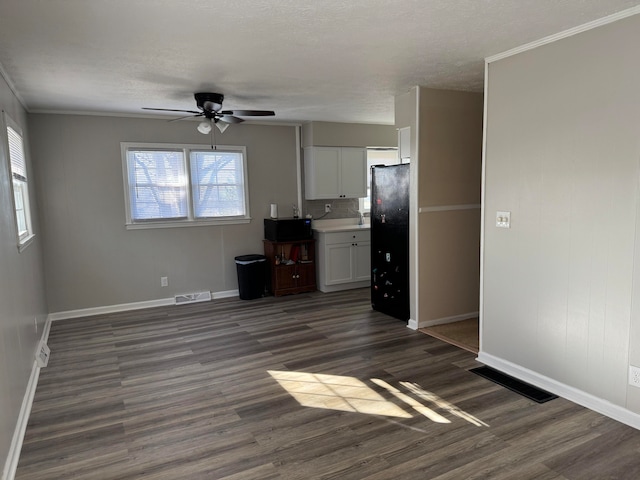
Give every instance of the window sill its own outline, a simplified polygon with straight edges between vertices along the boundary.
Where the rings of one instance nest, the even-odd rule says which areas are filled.
[[[235,218],[225,220],[221,219],[211,220],[187,221],[159,222],[133,223],[129,223],[124,226],[128,230],[147,229],[168,228],[181,228],[188,227],[211,226],[219,226],[241,224],[247,224],[251,222],[251,218]]]
[[[31,234],[18,243],[18,252],[20,253],[24,251],[28,246],[32,244],[35,237],[35,234]]]

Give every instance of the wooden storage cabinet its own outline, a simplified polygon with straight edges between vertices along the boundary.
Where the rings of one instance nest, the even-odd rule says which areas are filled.
[[[317,289],[316,282],[316,272],[315,239],[279,242],[264,240],[264,250],[268,265],[267,284],[268,290],[275,296],[315,291]],[[293,255],[297,257],[297,261],[290,264],[286,263]],[[279,264],[275,264],[279,258]],[[281,261],[284,256],[285,262]]]

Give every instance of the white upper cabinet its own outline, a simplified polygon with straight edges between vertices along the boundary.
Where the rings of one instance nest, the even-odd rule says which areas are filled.
[[[363,198],[367,195],[366,186],[366,149],[354,147],[306,147],[304,151],[305,179],[305,199]]]
[[[400,163],[410,163],[410,155],[411,127],[406,127],[398,130],[398,135],[399,155]]]

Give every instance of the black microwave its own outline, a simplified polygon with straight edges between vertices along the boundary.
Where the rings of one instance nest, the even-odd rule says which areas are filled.
[[[264,238],[271,241],[288,241],[303,240],[312,238],[313,234],[311,227],[311,219],[303,218],[288,218],[270,219],[264,219]]]

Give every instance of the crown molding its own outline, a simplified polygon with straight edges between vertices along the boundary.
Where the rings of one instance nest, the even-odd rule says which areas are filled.
[[[563,31],[506,51],[495,55],[490,56],[485,58],[485,63],[487,64],[527,51],[534,49],[541,46],[555,42],[562,39],[567,38],[592,29],[609,24],[622,19],[627,18],[640,13],[640,6],[636,6],[582,25]]]

